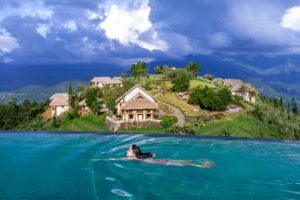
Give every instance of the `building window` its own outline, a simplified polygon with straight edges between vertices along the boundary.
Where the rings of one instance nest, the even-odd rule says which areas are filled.
[[[129,119],[133,119],[133,114],[129,114]]]
[[[146,117],[147,119],[151,119],[151,114],[147,114]]]

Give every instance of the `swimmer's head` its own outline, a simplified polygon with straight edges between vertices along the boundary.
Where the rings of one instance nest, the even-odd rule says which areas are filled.
[[[137,156],[137,153],[135,151],[137,150],[134,150],[136,145],[132,145],[128,150],[127,153],[127,157],[133,158],[137,158],[136,154]]]
[[[153,154],[151,153],[143,153],[139,147],[137,145],[133,144],[128,150],[127,153],[127,157],[141,159],[152,157],[153,157]]]

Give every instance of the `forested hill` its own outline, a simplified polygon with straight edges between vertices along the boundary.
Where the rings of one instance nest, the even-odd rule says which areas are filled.
[[[26,99],[33,101],[42,102],[48,100],[50,96],[51,96],[55,93],[62,93],[67,91],[69,84],[70,84],[74,87],[72,88],[77,88],[78,85],[87,85],[88,83],[89,82],[71,81],[66,81],[59,84],[52,86],[28,86],[14,91],[8,92],[0,92],[0,104],[3,103],[7,103],[13,99],[14,98],[20,103],[24,101]]]

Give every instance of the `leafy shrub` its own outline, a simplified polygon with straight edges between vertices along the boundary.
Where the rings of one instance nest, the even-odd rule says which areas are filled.
[[[70,120],[72,120],[77,118],[81,115],[77,114],[79,113],[75,111],[71,111],[67,113],[67,118]]]
[[[215,116],[215,119],[223,119],[221,118],[225,117],[224,113],[217,113],[213,116]]]
[[[169,132],[179,134],[189,134],[193,135],[197,133],[197,130],[206,125],[202,122],[196,122],[194,123],[185,123],[183,127],[177,126],[175,126],[169,129]]]
[[[161,119],[161,126],[165,128],[169,128],[176,124],[178,121],[177,117],[173,116],[163,116]]]

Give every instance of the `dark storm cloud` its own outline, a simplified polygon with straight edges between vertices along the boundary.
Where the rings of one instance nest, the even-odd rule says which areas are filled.
[[[299,32],[281,27],[280,22],[287,9],[300,5],[300,0],[291,1],[267,0],[235,1],[207,0],[201,1],[193,0],[184,2],[177,0],[162,1],[158,0],[149,0],[150,15],[149,20],[151,27],[146,31],[120,34],[127,36],[125,42],[121,39],[109,38],[99,25],[107,16],[108,8],[114,5],[120,12],[128,12],[142,8],[146,12],[149,7],[145,7],[147,0],[140,1],[130,0],[126,1],[91,0],[87,1],[77,0],[44,0],[34,5],[31,1],[2,0],[0,6],[4,11],[0,16],[0,36],[5,34],[4,40],[12,43],[12,36],[19,46],[5,54],[15,62],[56,62],[60,63],[69,62],[119,62],[123,60],[125,62],[136,59],[159,59],[173,57],[182,57],[188,54],[204,54],[221,51],[232,53],[248,52],[275,53],[300,53],[300,41]],[[135,25],[144,27],[142,23]],[[128,20],[124,14],[124,20]],[[162,48],[164,44],[168,48]],[[0,45],[2,52],[4,48]],[[120,11],[122,5],[124,9]],[[27,11],[32,8],[32,12]],[[114,28],[112,24],[109,28]],[[137,38],[134,34],[138,34]]]

